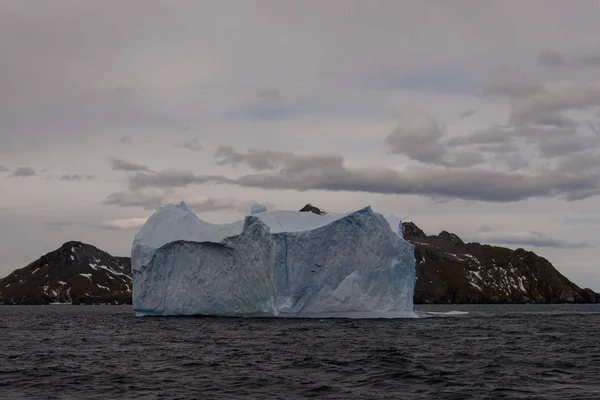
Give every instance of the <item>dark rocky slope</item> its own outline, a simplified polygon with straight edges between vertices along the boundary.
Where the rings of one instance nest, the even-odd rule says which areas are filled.
[[[93,246],[79,242],[67,242],[58,249],[43,256],[36,261],[22,268],[16,270],[6,277],[0,280],[0,304],[39,304],[62,303],[86,304],[101,303],[131,303],[131,265],[129,257],[115,257]]]
[[[416,271],[417,279],[414,298],[415,303],[559,303],[571,302],[580,303],[600,302],[600,295],[589,289],[582,289],[558,272],[548,260],[522,248],[514,250],[477,243],[464,243],[457,235],[444,231],[436,236],[428,236],[412,222],[403,223],[403,236],[415,246]]]

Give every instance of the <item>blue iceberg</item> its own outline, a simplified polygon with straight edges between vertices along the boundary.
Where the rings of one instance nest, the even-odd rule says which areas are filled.
[[[368,207],[343,215],[318,215],[313,213],[263,210],[233,224],[215,225],[201,220],[183,204],[161,207],[146,223],[135,237],[132,249],[133,293],[133,306],[137,315],[195,315],[265,317],[307,317],[384,318],[415,317],[413,310],[413,295],[415,280],[414,246],[404,240],[385,218]]]

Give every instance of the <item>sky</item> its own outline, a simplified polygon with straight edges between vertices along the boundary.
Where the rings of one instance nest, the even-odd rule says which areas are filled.
[[[308,2],[290,1],[35,1],[0,1],[0,277],[73,239],[90,243],[114,255],[128,255],[135,232],[158,206],[183,200],[205,221],[226,222],[242,219],[256,201],[274,209],[298,209],[309,202],[330,212],[344,212],[371,205],[375,211],[414,222],[430,235],[448,229],[464,240],[529,249],[551,261],[558,270],[579,285],[600,291],[600,35],[600,1],[396,1],[329,0]]]

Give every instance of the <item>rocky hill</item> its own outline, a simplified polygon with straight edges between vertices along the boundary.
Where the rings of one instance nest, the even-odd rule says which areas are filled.
[[[402,224],[404,238],[415,245],[416,273],[417,279],[414,298],[415,303],[559,303],[571,302],[580,303],[600,302],[600,295],[589,289],[582,289],[560,274],[548,260],[533,253],[520,248],[515,250],[477,243],[465,243],[455,234],[443,230],[438,236],[428,236],[412,222]]]
[[[62,303],[85,304],[104,303],[131,304],[131,290],[132,284],[130,259],[126,257],[115,257],[93,246],[79,242],[67,242],[58,249],[43,256],[36,261],[22,268],[16,270],[6,277],[0,280],[0,304],[39,304]]]

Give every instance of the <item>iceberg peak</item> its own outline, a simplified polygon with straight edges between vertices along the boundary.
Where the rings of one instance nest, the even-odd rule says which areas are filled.
[[[190,211],[189,210],[185,202],[184,201],[180,201],[180,203],[175,206],[178,208],[186,211]]]

